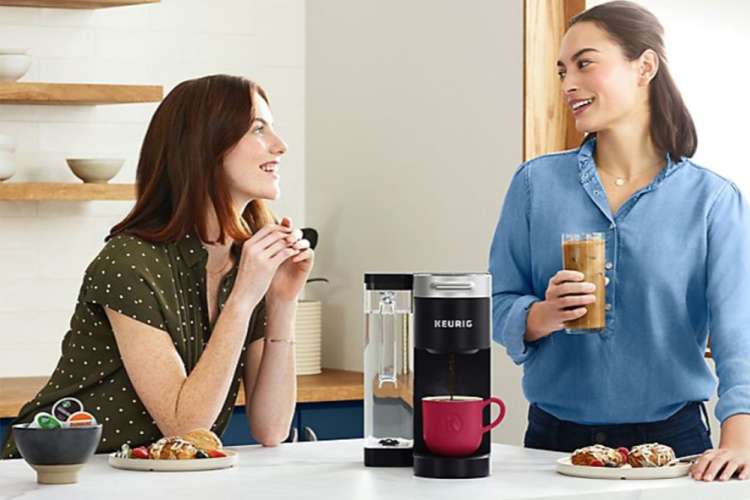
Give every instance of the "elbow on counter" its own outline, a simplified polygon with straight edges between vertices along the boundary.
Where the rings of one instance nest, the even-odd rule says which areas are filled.
[[[284,431],[281,431],[277,429],[262,429],[257,431],[253,430],[252,435],[254,440],[265,447],[273,447],[278,445],[286,439],[288,435],[288,429]]]

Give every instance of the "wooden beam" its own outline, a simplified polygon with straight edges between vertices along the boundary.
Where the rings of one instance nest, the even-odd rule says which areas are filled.
[[[555,66],[560,44],[570,18],[585,9],[585,0],[524,0],[524,98],[523,151],[525,160],[547,153],[577,147],[583,135],[575,131],[573,119],[560,97],[560,84],[555,70]]]

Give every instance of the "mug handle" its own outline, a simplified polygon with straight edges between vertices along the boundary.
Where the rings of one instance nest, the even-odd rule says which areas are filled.
[[[491,397],[484,401],[483,408],[493,403],[499,404],[500,413],[496,419],[490,424],[482,428],[482,433],[485,433],[500,424],[504,417],[506,412],[506,408],[502,400],[495,397]]]

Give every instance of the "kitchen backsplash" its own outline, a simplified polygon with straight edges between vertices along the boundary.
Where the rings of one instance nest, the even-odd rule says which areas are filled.
[[[282,199],[272,206],[276,212],[291,216],[298,224],[304,223],[305,134],[305,0],[164,0],[157,4],[94,10],[72,10],[0,7],[0,48],[27,48],[34,61],[22,81],[46,82],[146,84],[163,85],[165,95],[181,80],[213,73],[239,74],[258,81],[268,91],[277,128],[291,148],[282,164]],[[133,202],[105,201],[77,202],[0,202],[0,377],[46,375],[54,369],[86,266],[98,252],[110,227],[125,215]],[[79,182],[66,166],[65,157],[124,157],[127,162],[112,182],[133,183],[141,141],[157,103],[91,106],[56,106],[0,105],[0,133],[15,137],[17,173],[8,182]]]

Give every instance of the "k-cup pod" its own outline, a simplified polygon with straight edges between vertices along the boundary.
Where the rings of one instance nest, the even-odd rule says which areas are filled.
[[[56,418],[52,415],[46,412],[40,412],[35,415],[33,422],[32,427],[50,430],[62,428],[62,423]]]
[[[73,413],[84,411],[84,407],[81,401],[72,397],[68,397],[58,400],[52,407],[52,415],[61,422],[66,422]]]
[[[97,424],[95,417],[91,413],[84,411],[79,411],[74,413],[70,416],[66,422],[69,427],[93,426]]]

